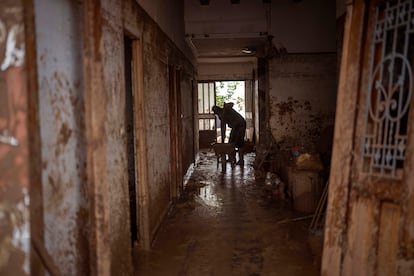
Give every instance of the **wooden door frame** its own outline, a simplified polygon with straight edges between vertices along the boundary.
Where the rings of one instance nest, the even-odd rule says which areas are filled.
[[[345,234],[347,227],[347,217],[350,187],[351,181],[350,177],[352,168],[355,130],[355,123],[357,112],[351,112],[357,110],[357,105],[360,76],[362,70],[361,66],[363,51],[363,42],[362,38],[365,25],[365,1],[355,1],[355,3],[349,1],[346,10],[346,14],[341,67],[339,80],[333,149],[329,182],[329,191],[325,230],[324,246],[323,250],[321,275],[341,275],[341,270],[343,254],[343,247],[345,240]]]
[[[26,48],[26,63],[28,86],[28,120],[29,146],[29,166],[30,188],[29,194],[30,198],[30,234],[32,242],[30,253],[30,272],[35,275],[43,274],[44,270],[39,251],[44,249],[44,224],[43,201],[43,193],[41,171],[42,171],[40,130],[39,111],[39,98],[37,70],[37,63],[35,22],[34,5],[32,0],[23,0],[24,8],[25,42]],[[51,263],[45,267],[51,266],[48,270],[56,270],[55,264]]]
[[[90,275],[110,275],[111,271],[111,256],[109,238],[109,218],[107,180],[106,173],[107,169],[106,164],[106,153],[107,143],[105,135],[105,130],[106,112],[105,108],[107,99],[103,85],[103,49],[101,46],[103,42],[102,32],[101,7],[101,1],[89,0],[85,0],[83,4],[83,40],[84,44],[83,51],[85,112],[86,154],[86,169],[89,200],[89,251]]]
[[[183,190],[183,177],[182,154],[182,125],[181,102],[181,90],[180,77],[181,71],[173,65],[168,65],[169,79],[169,114],[170,136],[170,168],[171,172],[170,185],[170,200],[172,201],[176,200]]]
[[[146,126],[144,84],[144,78],[143,74],[144,70],[143,65],[143,40],[139,38],[133,40],[132,47],[133,71],[132,83],[133,87],[133,95],[134,101],[133,105],[134,111],[135,138],[136,158],[135,170],[136,174],[137,189],[136,193],[137,197],[137,218],[139,235],[138,236],[138,242],[141,248],[149,251],[151,244],[151,240],[149,220],[149,198],[148,173],[146,147]]]

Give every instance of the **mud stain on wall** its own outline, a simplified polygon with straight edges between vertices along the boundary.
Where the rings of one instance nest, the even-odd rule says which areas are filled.
[[[283,147],[288,147],[301,144],[309,148],[314,148],[325,128],[332,126],[334,122],[336,103],[336,55],[332,54],[308,54],[298,55],[292,54],[275,59],[270,61],[270,127],[273,135],[277,142]]]
[[[23,5],[21,1],[6,0],[1,2],[0,17],[0,126],[0,220],[0,275],[29,275],[30,255],[29,208],[29,186],[28,139],[28,122],[27,109],[28,105],[26,72],[24,68],[25,57],[23,15]]]

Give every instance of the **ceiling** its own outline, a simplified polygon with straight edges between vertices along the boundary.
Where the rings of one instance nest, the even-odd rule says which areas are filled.
[[[212,37],[204,38],[190,37],[189,40],[198,59],[215,58],[220,58],[249,57],[254,56],[257,49],[261,45],[265,42],[266,38],[265,35],[261,37],[254,37],[230,38]]]
[[[323,53],[336,51],[336,30],[335,1],[329,0],[279,0],[275,1],[265,0],[184,0],[184,17],[186,40],[192,49],[195,56],[198,60],[239,58],[251,58],[256,54],[243,54],[241,50],[245,48],[256,49],[266,49],[260,55],[270,49],[274,52],[305,53]]]
[[[185,0],[185,26],[187,43],[191,46],[194,54],[199,61],[205,61],[209,59],[213,59],[234,60],[235,57],[239,61],[244,58],[249,59],[255,55],[255,50],[265,43],[267,35],[267,29],[266,9],[269,5],[265,4],[260,0],[243,0],[239,1],[231,0]],[[242,52],[243,48],[245,50],[250,49],[250,53]]]

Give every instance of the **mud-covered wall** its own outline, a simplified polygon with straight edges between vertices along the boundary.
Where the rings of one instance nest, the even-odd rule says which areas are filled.
[[[0,17],[0,275],[30,275],[30,250],[29,213],[29,185],[30,181],[29,172],[29,148],[28,117],[28,107],[27,72],[25,65],[25,41],[23,15],[23,1],[7,0],[1,2]]]
[[[44,220],[44,235],[46,248],[57,264],[63,275],[79,275],[88,273],[87,228],[86,228],[88,204],[86,196],[85,161],[84,112],[83,107],[82,32],[81,28],[82,14],[82,8],[78,1],[34,0],[37,49],[41,145]]]
[[[171,169],[170,162],[171,158],[170,143],[170,121],[169,98],[170,85],[174,85],[174,81],[170,82],[169,75],[169,66],[176,68],[179,75],[181,100],[181,113],[176,116],[181,119],[182,129],[182,166],[184,174],[195,158],[193,132],[194,134],[192,88],[195,71],[191,61],[186,57],[192,53],[183,53],[180,49],[162,30],[159,26],[135,0],[124,1],[124,28],[142,42],[142,52],[136,54],[142,54],[143,70],[143,86],[139,93],[143,93],[145,120],[145,129],[146,151],[144,152],[147,163],[146,182],[137,185],[148,185],[148,207],[149,221],[148,229],[151,240],[170,205],[171,195]],[[182,25],[183,18],[176,9],[164,9],[165,15],[178,21],[177,25]]]
[[[333,125],[336,105],[336,65],[337,59],[336,54],[292,54],[273,59],[269,61],[269,69],[270,87],[269,91],[270,105],[270,127],[273,135],[278,143],[288,146],[295,145],[303,145],[309,147],[313,147],[318,140],[323,129],[329,125]]]
[[[182,128],[182,147],[183,165],[183,170],[186,171],[193,156],[193,143],[188,141],[189,133],[193,133],[193,122],[191,117],[192,103],[188,100],[192,98],[192,89],[191,76],[194,76],[194,69],[189,60],[186,59],[184,55],[150,18],[142,17],[145,20],[143,32],[143,45],[144,86],[146,115],[147,160],[149,165],[148,178],[150,201],[150,230],[153,235],[166,212],[170,201],[170,155],[169,96],[169,83],[168,66],[171,65],[180,68],[180,74],[181,84],[180,88],[181,98],[181,108],[182,114],[178,114],[178,118],[181,118]]]
[[[124,55],[124,37],[122,1],[114,1],[106,0],[101,2],[102,16],[103,62],[103,74],[104,82],[103,86],[106,94],[106,122],[105,127],[107,166],[106,177],[108,194],[109,226],[109,235],[111,255],[111,270],[113,275],[117,274],[121,271],[126,275],[131,272],[131,253],[129,206],[127,155],[125,120],[125,98]]]
[[[149,227],[152,234],[169,206],[170,198],[170,137],[169,114],[169,85],[168,62],[168,54],[163,35],[157,31],[156,24],[145,24],[143,32],[143,43],[144,89],[145,97],[146,119],[145,123],[146,127],[148,174],[149,202]]]

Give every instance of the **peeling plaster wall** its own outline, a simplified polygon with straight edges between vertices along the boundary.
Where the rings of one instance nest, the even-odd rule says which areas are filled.
[[[105,132],[107,143],[107,168],[106,177],[107,177],[109,208],[109,234],[111,253],[111,270],[114,275],[122,271],[126,275],[130,274],[132,270],[131,263],[131,254],[129,205],[127,155],[125,120],[125,89],[124,66],[124,34],[122,18],[122,1],[116,1],[106,0],[102,2],[102,12],[103,24],[102,28],[103,42],[103,67],[104,87],[107,101],[106,106],[107,113],[106,117]]]
[[[48,251],[58,265],[63,275],[75,275],[88,274],[87,230],[85,226],[87,221],[88,207],[86,196],[85,161],[85,151],[82,68],[82,53],[81,28],[80,23],[82,19],[81,6],[78,1],[35,0],[36,30],[39,95],[42,168],[45,244]]]
[[[321,132],[327,125],[333,125],[334,121],[336,102],[336,54],[303,54],[299,55],[289,55],[269,61],[270,91],[270,127],[273,135],[278,143],[289,145],[302,144],[306,146],[313,146],[318,141]]]

